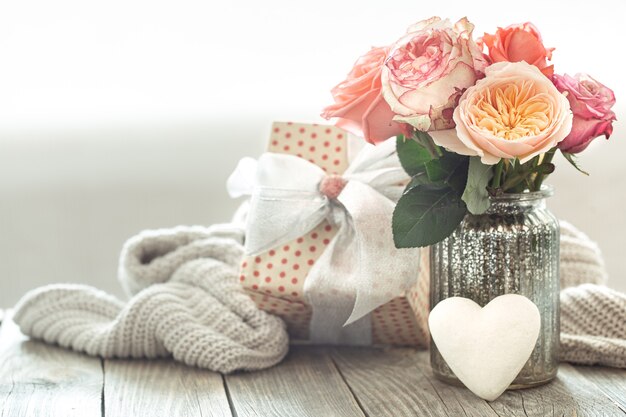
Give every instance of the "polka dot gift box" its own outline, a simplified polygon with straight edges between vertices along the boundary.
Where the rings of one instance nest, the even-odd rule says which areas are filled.
[[[406,180],[395,153],[395,143],[387,143],[374,147],[334,126],[278,122],[273,124],[267,152],[257,162],[246,157],[229,180],[229,190],[233,196],[251,194],[246,240],[246,256],[241,267],[240,281],[259,308],[281,317],[285,322],[293,340],[330,344],[427,346],[428,282],[428,250],[395,249],[391,233],[391,212]]]

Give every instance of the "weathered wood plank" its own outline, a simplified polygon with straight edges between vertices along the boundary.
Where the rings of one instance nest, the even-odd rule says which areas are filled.
[[[237,373],[225,377],[234,412],[237,417],[257,416],[268,417],[300,416],[304,417],[365,416],[331,359],[327,349],[317,347],[293,346],[287,358],[276,367],[253,373]]]
[[[557,378],[550,383],[536,388],[506,392],[497,400],[489,404],[500,416],[521,416],[525,417],[542,416],[596,416],[601,417],[622,416],[626,415],[596,387],[579,373],[570,364],[561,364]]]
[[[104,413],[106,417],[132,417],[211,416],[227,417],[231,415],[222,376],[217,373],[190,367],[168,360],[104,360],[105,377],[104,392]]]
[[[465,416],[488,417],[497,415],[486,402],[480,399],[464,388],[453,387],[434,378],[430,370],[428,352],[408,349],[337,348],[332,350],[332,357],[363,408],[369,416]]]
[[[110,360],[104,361],[26,339],[6,314],[0,329],[0,417],[45,416],[117,416],[300,416],[468,416],[494,417],[499,416],[626,416],[626,370],[597,367],[576,367],[562,363],[557,381],[532,389],[506,392],[498,400],[488,403],[476,397],[466,389],[445,384],[432,377],[427,352],[402,349],[293,347],[290,355],[282,364],[265,371],[225,376],[185,366],[172,361]]]
[[[408,349],[394,349],[384,350],[339,348],[333,350],[332,355],[339,369],[367,414],[374,416],[409,416],[413,415],[428,416],[578,416],[622,416],[620,409],[605,397],[616,398],[626,383],[626,371],[616,371],[611,377],[617,378],[621,375],[622,385],[614,381],[605,381],[605,395],[569,365],[563,365],[557,380],[544,386],[526,390],[508,391],[495,401],[488,403],[477,398],[465,388],[450,386],[434,378],[429,368],[428,352],[418,352]]]
[[[17,326],[7,314],[0,328],[0,417],[24,417],[28,416],[39,417],[55,416],[64,417],[73,416],[84,417],[101,416],[101,401],[103,381],[102,367],[100,359],[90,357],[60,348],[29,340],[21,334]]]
[[[601,392],[621,409],[626,414],[626,369],[620,369],[600,367],[579,366],[574,369],[592,382]]]

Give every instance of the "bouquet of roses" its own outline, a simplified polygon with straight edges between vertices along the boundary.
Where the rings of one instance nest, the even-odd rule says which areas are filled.
[[[609,139],[616,116],[611,109],[615,102],[613,91],[587,75],[579,74],[573,76],[556,74],[550,62],[553,50],[544,46],[539,31],[530,23],[511,25],[476,40],[472,38],[473,25],[465,18],[455,23],[435,17],[410,26],[405,35],[391,46],[374,48],[358,60],[346,79],[331,90],[336,103],[323,110],[324,118],[338,118],[337,125],[365,138],[368,142],[377,143],[396,136],[398,156],[403,167],[412,178],[396,207],[393,218],[394,241],[397,247],[422,247],[441,241],[450,235],[468,213],[483,214],[490,205],[489,196],[539,190],[545,178],[554,171],[553,157],[558,150],[578,170],[575,155],[585,150],[593,139],[602,135]]]

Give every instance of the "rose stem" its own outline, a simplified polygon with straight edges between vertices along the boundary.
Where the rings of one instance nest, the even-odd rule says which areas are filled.
[[[424,146],[427,150],[433,159],[439,159],[442,155],[441,151],[439,148],[434,142],[431,136],[427,132],[415,131],[414,136],[418,142]]]
[[[556,152],[557,148],[555,147],[545,153],[544,157],[541,162],[541,165],[551,163],[552,160]],[[540,173],[538,173],[534,184],[534,190],[531,191],[539,191],[546,176],[546,174]]]
[[[501,159],[497,164],[495,168],[494,176],[492,184],[492,188],[496,189],[500,187],[501,178],[504,164],[504,159]]]

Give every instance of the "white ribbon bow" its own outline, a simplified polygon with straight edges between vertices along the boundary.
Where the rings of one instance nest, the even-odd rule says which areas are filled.
[[[320,190],[320,185],[327,176],[320,167],[301,158],[285,154],[265,153],[256,161],[250,158],[243,158],[228,180],[227,187],[231,197],[251,195],[246,232],[246,252],[250,255],[258,254],[293,240],[309,232],[325,219],[338,227],[338,231],[311,269],[305,281],[304,296],[313,308],[313,315],[310,327],[310,339],[319,343],[371,344],[371,326],[367,315],[377,307],[404,293],[417,278],[419,265],[419,249],[395,249],[391,228],[391,219],[395,203],[401,194],[408,177],[400,165],[395,150],[395,139],[390,139],[376,146],[366,144],[356,156],[343,175],[345,186],[336,198],[331,199]]]

